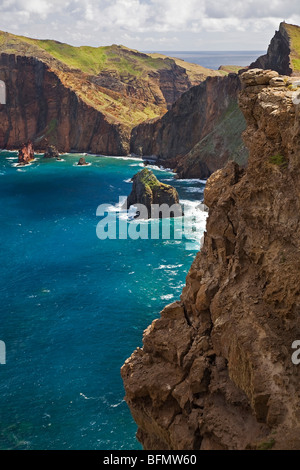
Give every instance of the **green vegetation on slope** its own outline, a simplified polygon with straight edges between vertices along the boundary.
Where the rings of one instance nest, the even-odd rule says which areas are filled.
[[[300,71],[300,27],[296,25],[292,25],[290,24],[284,23],[284,26],[290,38],[291,58],[292,66],[295,71]]]
[[[158,56],[146,54],[121,46],[116,45],[101,47],[95,47],[85,46],[77,47],[51,40],[42,40],[18,36],[0,31],[0,53],[14,54],[19,56],[34,57],[45,63],[58,77],[64,86],[72,90],[86,103],[104,114],[110,122],[121,123],[129,127],[133,127],[146,120],[162,116],[167,110],[168,104],[162,90],[160,71],[170,72],[170,79],[181,92],[186,91],[181,79],[185,77],[187,90],[189,84],[194,85],[198,84],[209,75],[221,74],[216,71],[211,71],[195,64],[188,64],[183,61],[176,61],[165,56]],[[182,66],[177,85],[176,84],[176,76],[173,72],[177,62]]]
[[[26,55],[32,55],[35,53],[38,57],[42,58],[50,55],[62,63],[71,68],[83,71],[84,73],[96,75],[107,69],[111,71],[114,70],[122,74],[128,74],[139,77],[144,73],[153,70],[158,70],[164,68],[170,68],[171,64],[166,60],[159,57],[155,58],[127,48],[123,46],[116,45],[99,47],[83,46],[77,47],[51,40],[41,40],[18,36],[7,33],[0,32],[0,44],[2,52],[20,52]]]
[[[170,186],[163,183],[158,180],[151,170],[145,168],[138,173],[138,178],[140,182],[146,186],[148,186],[152,190],[155,188],[166,188],[166,189],[170,188]]]

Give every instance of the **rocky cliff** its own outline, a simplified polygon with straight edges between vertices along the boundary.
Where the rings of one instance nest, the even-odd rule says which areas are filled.
[[[266,55],[259,57],[255,62],[250,65],[250,68],[273,69],[281,74],[299,76],[300,74],[300,30],[299,26],[293,25],[283,22],[280,25],[279,30],[275,32],[275,34],[271,41]]]
[[[128,154],[131,128],[150,118],[162,116],[178,97],[193,85],[201,82],[209,75],[221,75],[219,71],[211,71],[199,66],[187,63],[185,68],[177,64],[175,59],[164,57],[154,57],[116,45],[101,48],[83,47],[78,48],[53,41],[45,41],[22,37],[0,32],[0,79],[4,82],[6,89],[6,104],[0,104],[0,148],[18,148],[23,141],[32,140],[36,149],[45,149],[48,144],[57,146],[58,150],[68,152],[73,150],[113,155]]]
[[[238,74],[230,74],[224,77],[210,77],[204,82],[192,88],[181,96],[172,107],[162,118],[143,123],[133,129],[131,137],[131,152],[140,155],[156,155],[161,163],[176,169],[180,177],[192,177],[207,178],[212,172],[221,167],[228,161],[229,156],[243,164],[247,159],[247,153],[240,136],[245,127],[245,120],[237,105],[237,95],[240,88],[240,82]]]
[[[299,310],[300,229],[299,224],[300,202],[300,147],[299,100],[291,77],[279,77],[275,71],[250,70],[242,75],[243,89],[240,94],[239,104],[247,122],[247,128],[243,136],[250,153],[248,168],[244,170],[232,161],[211,176],[205,190],[205,204],[210,207],[203,247],[196,257],[187,276],[180,300],[164,308],[159,319],[155,320],[144,333],[143,348],[138,348],[124,364],[121,371],[126,393],[126,400],[138,425],[138,438],[146,449],[300,449],[300,420],[299,389],[300,367],[292,363],[292,343],[300,337]]]
[[[85,101],[74,91],[64,83],[64,77],[59,75],[46,64],[35,58],[11,55],[2,53],[0,57],[0,79],[5,82],[7,91],[6,104],[0,106],[0,148],[16,149],[25,141],[29,139],[33,141],[36,150],[43,150],[50,144],[54,144],[60,152],[68,152],[74,150],[96,152],[114,155],[125,154],[129,151],[128,143],[129,129],[116,120],[109,118]]]

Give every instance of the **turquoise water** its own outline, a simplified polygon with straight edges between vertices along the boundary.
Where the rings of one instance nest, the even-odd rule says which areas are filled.
[[[12,165],[17,161],[15,153],[0,152],[0,182],[1,204],[0,219],[1,249],[0,256],[1,286],[0,339],[6,343],[6,364],[0,366],[0,449],[141,449],[135,437],[136,426],[123,399],[124,391],[119,369],[136,347],[142,345],[142,332],[166,304],[178,299],[188,270],[199,245],[188,251],[183,240],[99,240],[96,235],[96,226],[100,219],[96,215],[97,205],[104,203],[117,204],[120,195],[128,195],[132,187],[128,181],[143,165],[139,160],[86,156],[92,166],[76,167],[79,156],[64,156],[62,162],[43,160],[39,155],[33,164],[24,168],[17,168]],[[182,201],[186,201],[189,211],[202,197],[204,185],[201,181],[177,181],[171,172],[153,169],[159,180],[176,185]],[[199,224],[204,228],[203,219]]]

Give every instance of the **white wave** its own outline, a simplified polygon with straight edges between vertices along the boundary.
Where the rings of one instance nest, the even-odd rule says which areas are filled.
[[[137,157],[123,156],[114,156],[100,155],[96,155],[94,156],[99,156],[105,158],[117,159],[124,160],[139,161],[139,163],[142,159]]]
[[[115,408],[123,404],[124,402],[125,404],[125,400],[123,398],[121,401],[115,404],[111,404],[110,406],[111,408]]]
[[[31,165],[37,161],[35,158],[34,160],[33,160],[29,163],[24,164],[26,165],[20,165],[18,162],[10,164],[14,167],[23,167],[23,168],[31,166]]]
[[[63,162],[66,160],[61,158],[57,160],[57,159],[55,160],[59,162]]]
[[[163,295],[159,297],[163,300],[169,300],[173,298],[175,296],[172,294],[166,294],[168,295]]]
[[[169,269],[173,269],[178,268],[183,266],[183,264],[173,265],[162,265],[164,264],[160,265],[159,267],[153,269],[156,270]]]
[[[184,182],[189,184],[192,183],[199,183],[206,184],[207,180],[200,179],[194,178],[196,179],[178,179],[175,181],[180,182]]]
[[[203,192],[203,188],[197,187],[187,187],[189,188],[185,188],[185,191],[192,193],[196,193]]]
[[[10,161],[18,159],[18,156],[14,156],[16,157],[6,157],[6,160]]]
[[[73,166],[76,167],[85,167],[93,165],[91,164],[93,163],[89,163],[87,162],[86,164],[82,165],[78,165],[78,161],[77,163],[74,163]]]
[[[135,164],[130,164],[130,167],[144,167],[144,164],[142,163],[133,163]]]
[[[127,178],[129,179],[123,180],[123,182],[128,183],[132,183],[132,178]]]
[[[84,394],[81,392],[78,394],[83,397],[85,400],[90,400],[90,399],[94,400],[98,398],[96,397],[88,397]]]

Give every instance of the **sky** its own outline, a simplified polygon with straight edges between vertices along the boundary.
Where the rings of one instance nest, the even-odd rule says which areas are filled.
[[[211,0],[7,0],[0,0],[0,30],[41,39],[53,39],[77,46],[83,45],[98,46],[117,44],[144,51],[226,51],[240,50],[265,51],[281,21],[300,25],[300,0],[294,0]]]

